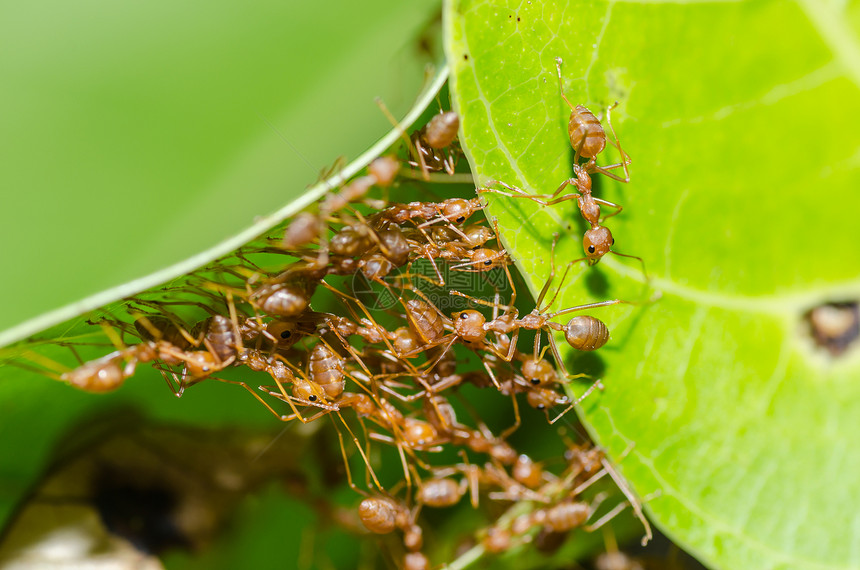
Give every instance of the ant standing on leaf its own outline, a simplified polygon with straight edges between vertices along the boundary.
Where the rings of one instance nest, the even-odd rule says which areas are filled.
[[[581,214],[591,227],[585,232],[583,240],[584,260],[590,265],[596,264],[607,253],[638,259],[645,269],[642,258],[617,252],[610,249],[616,243],[610,230],[601,224],[607,219],[620,213],[623,206],[593,196],[591,175],[597,173],[602,174],[623,183],[629,183],[630,177],[628,167],[631,162],[630,156],[623,150],[611,122],[611,112],[619,103],[612,104],[606,111],[606,122],[612,135],[612,139],[608,138],[599,118],[583,105],[573,105],[564,94],[561,70],[562,58],[556,58],[560,95],[571,110],[568,126],[568,133],[571,145],[574,150],[573,176],[563,181],[552,194],[530,194],[515,186],[500,181],[490,180],[487,186],[498,185],[506,189],[480,188],[479,193],[494,193],[506,196],[529,199],[543,206],[548,206],[575,199]],[[619,151],[621,162],[602,166],[597,164],[597,156],[606,149],[607,141]],[[610,214],[601,218],[600,205],[616,209]],[[568,194],[562,194],[569,185],[577,190]],[[623,176],[612,171],[619,168],[623,170]]]

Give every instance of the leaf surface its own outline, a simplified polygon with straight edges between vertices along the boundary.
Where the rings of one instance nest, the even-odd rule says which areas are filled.
[[[616,240],[614,250],[643,258],[651,281],[646,280],[636,260],[608,255],[597,266],[573,265],[552,310],[613,298],[639,302],[588,311],[608,323],[613,340],[598,352],[576,356],[564,351],[568,370],[602,376],[606,391],[585,401],[579,412],[633,485],[659,527],[710,566],[728,568],[844,568],[860,566],[860,521],[854,508],[860,498],[860,450],[853,441],[860,428],[860,352],[856,347],[835,358],[813,344],[807,312],[822,303],[860,300],[860,224],[856,224],[860,163],[856,132],[860,122],[860,31],[858,3],[766,2],[503,2],[452,0],[446,4],[446,48],[452,67],[452,93],[462,118],[463,142],[475,174],[483,181],[500,180],[531,193],[550,194],[571,174],[572,149],[566,128],[570,110],[560,96],[555,57],[563,58],[564,89],[569,99],[599,113],[618,100],[611,117],[623,147],[633,159],[628,186],[594,175],[594,195],[625,206],[621,214],[606,221]],[[547,281],[553,233],[561,235],[555,254],[561,272],[566,261],[581,258],[584,224],[572,200],[544,208],[530,200],[487,195],[509,250],[537,292]],[[611,150],[600,156],[601,165],[619,160]]]
[[[379,95],[399,118],[409,109],[426,78],[425,64],[433,61],[432,21],[439,4],[425,2],[420,9],[378,1],[350,4],[329,0],[303,5],[256,0],[241,7],[225,2],[180,6],[164,0],[132,6],[93,1],[72,4],[46,1],[0,7],[0,68],[6,88],[0,91],[0,121],[2,125],[0,185],[4,190],[4,206],[0,212],[3,271],[0,292],[9,301],[0,315],[0,332],[85,298],[89,300],[13,334],[0,334],[0,346],[129,293],[154,286],[228,252],[283,218],[285,204],[306,198],[305,192],[340,155],[349,163],[392,128],[373,101]],[[427,54],[413,48],[422,34],[429,34]],[[91,296],[117,286],[123,290],[93,300]]]

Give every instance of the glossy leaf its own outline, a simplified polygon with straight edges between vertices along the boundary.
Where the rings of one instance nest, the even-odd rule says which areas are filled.
[[[500,180],[534,193],[552,193],[571,172],[572,150],[566,129],[570,110],[559,95],[555,58],[563,58],[564,89],[571,101],[599,113],[618,100],[612,118],[623,147],[633,159],[629,186],[595,174],[594,195],[624,205],[623,213],[605,222],[615,235],[617,251],[644,258],[650,282],[635,260],[608,255],[596,267],[574,264],[553,309],[612,297],[642,303],[590,310],[610,326],[612,341],[598,352],[578,357],[565,351],[568,369],[602,375],[606,392],[585,402],[581,411],[597,439],[616,458],[660,528],[710,566],[728,568],[840,568],[860,565],[860,528],[854,507],[860,495],[860,449],[852,441],[860,428],[860,353],[856,346],[837,358],[813,344],[807,312],[819,304],[860,300],[860,224],[856,223],[860,174],[857,147],[860,13],[853,4],[798,2],[504,2],[452,0],[446,6],[446,49],[452,65],[452,92],[462,119],[464,144],[473,170],[483,181]],[[585,227],[573,200],[544,208],[529,200],[487,195],[509,249],[537,292],[548,278],[552,234],[561,234],[555,257],[559,265],[583,256],[581,240]],[[600,163],[616,162],[619,153],[607,150]]]
[[[93,396],[6,363],[26,350],[44,353],[60,366],[73,367],[78,362],[66,346],[34,345],[9,348],[3,346],[38,332],[46,340],[93,334],[80,314],[178,276],[236,248],[312,202],[343,177],[356,173],[400,136],[372,101],[378,95],[408,125],[422,114],[446,79],[441,68],[430,81],[425,64],[432,54],[417,55],[415,46],[438,7],[430,3],[418,9],[371,3],[352,8],[326,2],[298,8],[260,3],[240,9],[212,4],[204,12],[156,4],[136,8],[89,5],[46,10],[44,5],[0,8],[4,42],[0,65],[15,88],[0,93],[4,123],[2,185],[17,189],[2,212],[5,304],[0,335],[0,443],[6,454],[0,465],[0,521],[5,522],[26,491],[54,460],[60,440],[85,431],[89,418],[134,410],[149,420],[183,422],[200,427],[232,425],[282,427],[250,397],[237,403],[235,387],[208,381],[177,401],[155,370],[140,368],[132,381],[113,394]],[[340,154],[351,160],[337,176],[307,189]],[[78,346],[77,353],[84,361],[113,350],[103,337],[92,336],[101,346]]]
[[[36,323],[0,335],[0,346],[127,294],[154,286],[230,251],[290,213],[278,210],[294,200],[312,201],[306,191],[339,156],[350,162],[392,128],[373,101],[379,95],[399,118],[410,107],[426,78],[426,64],[433,61],[432,21],[439,4],[431,2],[417,7],[375,1],[351,4],[330,0],[303,5],[259,0],[240,6],[225,2],[181,6],[163,1],[134,5],[94,1],[70,4],[48,0],[0,7],[0,65],[5,87],[0,93],[0,123],[2,127],[0,186],[4,188],[4,206],[0,214],[3,272],[0,291],[8,301],[0,315],[0,331],[42,316]],[[424,52],[416,47],[422,34],[430,35]],[[44,314],[78,301],[70,310]],[[97,293],[119,287],[115,293],[94,297]]]

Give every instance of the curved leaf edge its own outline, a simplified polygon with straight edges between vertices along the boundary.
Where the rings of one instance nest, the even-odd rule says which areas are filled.
[[[0,332],[0,347],[4,347],[32,336],[42,331],[105,305],[161,285],[201,267],[233,251],[271,229],[291,216],[301,211],[330,191],[358,173],[402,136],[402,130],[412,125],[423,113],[432,102],[448,79],[450,67],[443,65],[418,97],[414,105],[399,124],[362,154],[342,169],[307,190],[302,196],[269,215],[262,216],[246,229],[206,250],[156,272],[95,294],[46,313]]]

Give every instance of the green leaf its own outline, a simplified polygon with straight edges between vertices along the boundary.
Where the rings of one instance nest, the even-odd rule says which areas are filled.
[[[623,146],[633,159],[629,186],[595,175],[594,195],[624,205],[624,212],[608,221],[619,252],[643,257],[651,279],[647,283],[636,261],[609,255],[597,266],[573,265],[554,310],[612,297],[643,303],[590,310],[609,325],[613,339],[601,351],[578,358],[566,353],[568,369],[601,374],[606,391],[585,401],[580,413],[635,487],[659,527],[710,566],[728,568],[843,568],[860,566],[860,527],[854,507],[860,494],[860,449],[853,440],[860,429],[860,352],[856,347],[837,358],[814,346],[805,314],[820,303],[860,300],[860,224],[856,223],[860,175],[856,131],[859,124],[860,16],[856,3],[768,2],[502,2],[451,0],[446,7],[446,48],[452,67],[452,92],[462,119],[463,143],[476,176],[516,185],[531,193],[550,193],[571,174],[572,151],[566,130],[570,110],[560,97],[554,58],[562,57],[566,96],[598,113],[617,100],[612,119]],[[552,233],[559,232],[557,263],[582,257],[583,222],[573,200],[544,208],[529,200],[487,195],[492,214],[498,218],[507,246],[537,291],[546,282]],[[619,156],[608,151],[599,162],[613,163]],[[649,305],[650,288],[663,296]]]
[[[47,339],[94,334],[77,315],[179,276],[235,249],[320,197],[333,184],[356,173],[400,136],[373,102],[377,95],[408,125],[423,113],[446,79],[444,68],[430,81],[425,64],[433,54],[417,54],[414,46],[439,7],[431,1],[419,9],[374,2],[355,6],[325,1],[304,7],[258,2],[239,9],[225,3],[208,4],[205,11],[163,3],[116,7],[98,5],[10,6],[0,8],[4,50],[0,50],[0,68],[12,88],[0,91],[4,136],[0,142],[0,186],[13,189],[0,214],[6,271],[1,290],[7,300],[0,322],[0,347],[53,326],[40,336]],[[0,349],[0,444],[6,455],[0,466],[0,524],[5,523],[17,503],[55,457],[58,439],[79,432],[93,417],[136,409],[151,421],[182,422],[197,426],[282,427],[251,398],[236,398],[234,387],[208,381],[177,401],[154,369],[142,367],[122,390],[97,397],[4,363],[24,350],[36,350],[63,366],[77,365],[68,347],[44,345]],[[340,154],[351,161],[338,175],[307,189]],[[112,350],[103,346],[78,347],[84,361]]]
[[[163,0],[136,5],[94,1],[70,3],[51,1],[0,7],[0,69],[5,87],[0,93],[0,123],[2,127],[0,185],[5,191],[0,223],[5,273],[0,292],[9,301],[0,315],[0,331],[85,298],[81,303],[0,338],[0,346],[121,296],[150,287],[223,255],[286,216],[281,208],[302,196],[339,155],[351,161],[392,128],[373,101],[379,95],[400,118],[427,79],[425,65],[433,60],[432,20],[439,7],[434,1],[416,7],[375,0],[354,4],[330,0],[301,5],[260,0],[238,6],[228,1],[186,6]],[[425,52],[416,48],[420,35],[430,33]],[[92,299],[96,293],[119,286],[119,291]]]

